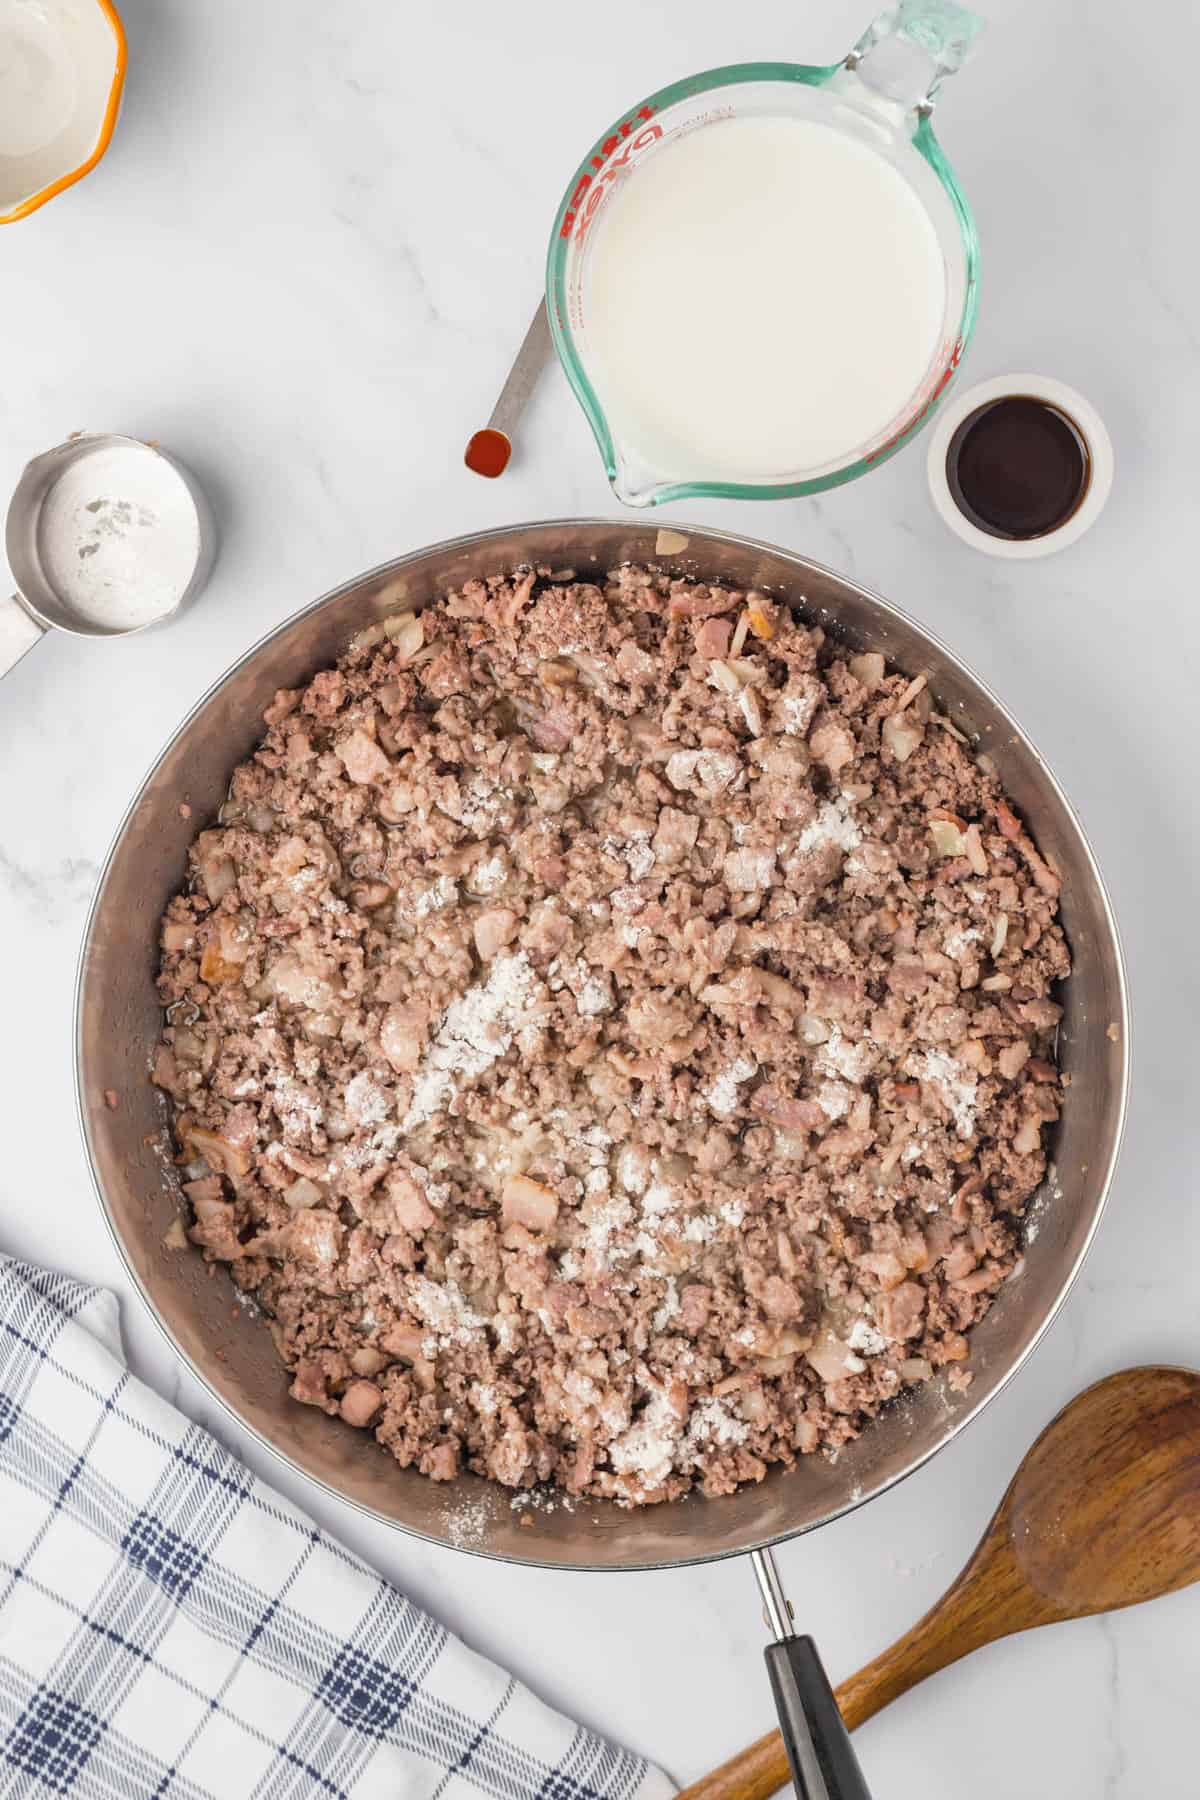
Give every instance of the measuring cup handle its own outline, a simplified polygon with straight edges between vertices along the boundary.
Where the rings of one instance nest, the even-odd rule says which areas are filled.
[[[942,79],[960,70],[985,22],[954,0],[898,0],[875,18],[842,65],[882,100],[909,111],[929,112]]]
[[[0,600],[0,677],[5,674],[44,636],[46,628],[30,613],[17,595]]]

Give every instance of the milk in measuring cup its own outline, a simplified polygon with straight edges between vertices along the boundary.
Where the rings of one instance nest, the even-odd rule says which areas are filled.
[[[878,438],[909,403],[930,369],[946,309],[946,273],[934,226],[909,186],[885,158],[847,134],[811,120],[760,115],[715,121],[668,142],[632,168],[608,196],[595,224],[588,275],[587,332],[596,388],[617,440],[665,477],[753,482],[822,468]]]

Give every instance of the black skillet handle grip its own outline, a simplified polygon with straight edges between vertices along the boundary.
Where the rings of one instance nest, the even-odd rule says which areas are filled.
[[[797,1800],[872,1800],[813,1639],[798,1635],[770,1645],[765,1653],[782,1735],[792,1771]]]

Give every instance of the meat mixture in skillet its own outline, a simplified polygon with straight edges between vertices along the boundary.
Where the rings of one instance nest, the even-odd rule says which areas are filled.
[[[1059,883],[980,758],[914,679],[844,650],[767,598],[624,566],[596,582],[529,570],[474,583],[363,635],[336,668],[273,700],[261,749],[237,770],[219,823],[196,838],[188,883],[164,917],[161,993],[168,1010],[154,1078],[172,1098],[193,1242],[262,1305],[296,1398],[372,1432],[400,1463],[445,1481],[465,1466],[516,1489],[540,1484],[642,1504],[698,1487],[719,1496],[804,1453],[840,1446],[895,1396],[947,1364],[962,1387],[971,1330],[1019,1263],[1019,1217],[1045,1172],[1043,1129],[1061,1107],[1053,1044],[1068,953],[1055,918]]]

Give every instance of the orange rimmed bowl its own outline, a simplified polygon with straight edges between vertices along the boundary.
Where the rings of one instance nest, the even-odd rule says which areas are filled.
[[[121,20],[111,0],[0,0],[0,224],[22,219],[89,173],[109,145],[119,108],[126,67],[126,40]]]

